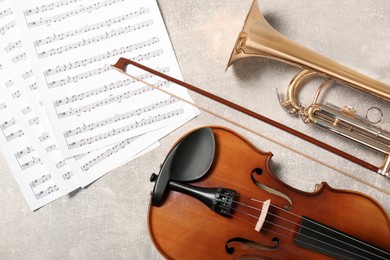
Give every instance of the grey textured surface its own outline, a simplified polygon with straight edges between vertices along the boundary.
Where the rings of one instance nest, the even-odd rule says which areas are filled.
[[[222,125],[232,128],[245,136],[263,151],[273,151],[272,165],[276,175],[291,186],[306,191],[312,191],[315,184],[325,181],[333,187],[354,190],[365,193],[379,201],[386,211],[390,213],[390,201],[388,195],[342,175],[292,152],[202,112],[197,118],[162,140],[160,148],[109,173],[85,189],[79,190],[48,205],[35,212],[30,211],[4,160],[0,157],[0,206],[0,259],[160,259],[161,257],[151,242],[147,228],[147,211],[152,184],[148,181],[150,174],[157,171],[171,145],[181,136],[193,128],[205,125]],[[299,70],[289,65],[265,59],[255,59],[239,62],[224,72],[233,45],[251,4],[250,0],[240,1],[226,0],[214,1],[194,0],[178,1],[158,0],[160,7],[185,80],[189,82],[322,140],[378,165],[383,158],[378,154],[316,128],[304,125],[300,120],[285,113],[278,103],[276,89],[284,93],[290,78]],[[385,83],[390,84],[390,5],[388,0],[304,1],[262,0],[260,4],[265,16],[274,27],[289,38],[328,57]],[[356,176],[390,191],[390,180],[366,170],[314,146],[192,93],[193,98],[197,104],[204,106],[301,150],[305,151]],[[335,86],[326,93],[324,99],[339,106],[352,105],[364,116],[369,107],[380,106],[385,114],[379,126],[390,130],[390,105],[343,87]],[[317,85],[311,82],[299,96],[305,104],[309,103]]]

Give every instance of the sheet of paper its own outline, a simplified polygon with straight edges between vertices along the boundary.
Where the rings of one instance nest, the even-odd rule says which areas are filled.
[[[53,176],[41,161],[40,155],[36,151],[34,146],[30,143],[24,132],[19,126],[12,112],[8,108],[5,100],[0,95],[0,116],[1,120],[0,127],[1,132],[0,137],[0,149],[24,196],[29,206],[33,211],[48,203],[62,196],[63,194]]]
[[[71,167],[76,176],[78,181],[82,187],[85,187],[108,172],[126,163],[148,151],[155,148],[160,145],[154,141],[160,139],[178,127],[181,123],[178,125],[174,125],[153,131],[145,134],[139,137],[135,137],[124,140],[106,149],[101,149],[93,151],[83,156],[84,155],[77,156],[67,161]]]
[[[162,128],[158,125],[154,131],[141,136],[127,138],[111,145],[66,159],[57,150],[58,145],[54,140],[50,122],[47,117],[40,93],[44,92],[35,79],[29,57],[24,48],[24,41],[20,36],[19,30],[8,1],[0,1],[0,56],[4,65],[0,64],[1,68],[7,68],[2,71],[0,78],[3,84],[5,97],[2,107],[6,108],[0,116],[0,120],[6,127],[9,122],[19,125],[18,133],[23,133],[21,139],[14,138],[22,143],[31,144],[20,150],[15,151],[9,147],[20,148],[17,142],[8,143],[6,139],[1,140],[4,144],[1,149],[17,180],[28,203],[33,210],[38,208],[58,197],[78,187],[88,185],[109,171],[158,146],[158,140],[193,117],[188,115],[177,119],[180,123]],[[35,175],[30,175],[36,179],[20,178],[18,164],[15,159],[14,153],[35,155],[24,164],[35,170],[40,166],[47,172],[39,178]],[[156,107],[160,108],[178,102],[168,97],[158,97],[159,102],[138,108],[136,115]],[[173,61],[167,66],[160,66],[161,71],[179,74],[177,65]],[[145,5],[139,8],[139,12],[133,12],[134,17],[149,12],[149,4],[145,2]],[[60,1],[44,7],[50,9],[75,2],[77,1]],[[32,189],[31,183],[42,184],[53,184],[45,190],[36,192],[38,185]],[[131,85],[130,79],[117,82],[113,89]],[[172,55],[169,43],[169,49],[162,48],[154,52],[161,56],[165,52]],[[138,88],[137,96],[141,92],[152,93],[145,86]],[[152,57],[147,53],[138,55],[138,59]],[[146,79],[152,79],[151,75],[146,74],[141,76]],[[159,86],[163,86],[167,83],[158,81]],[[158,12],[157,22],[161,22],[160,14]],[[154,93],[147,98],[156,98]],[[160,65],[160,61],[156,61],[155,66]],[[198,112],[189,110],[193,115]],[[109,1],[113,4],[121,1]],[[154,123],[149,116],[148,121]],[[166,40],[165,35],[161,39]],[[123,52],[117,55],[123,56]],[[157,15],[155,11],[153,15]]]
[[[184,122],[194,117],[197,113],[191,106],[150,89],[117,72],[110,67],[121,56],[130,58],[180,78],[180,72],[157,5],[155,0],[134,1],[112,0],[100,0],[27,1],[15,0],[11,5],[27,51],[27,55],[31,60],[45,109],[48,115],[58,147],[65,158],[76,156],[123,140],[179,122]],[[170,86],[167,82],[156,82],[160,87],[171,88],[173,92],[189,99],[187,92],[180,88]],[[143,78],[154,78],[149,74],[138,75]]]
[[[20,39],[17,39],[17,34],[15,28],[9,28],[8,30],[0,32],[5,36],[0,39],[0,53],[2,69],[0,71],[0,89],[4,101],[9,111],[12,115],[13,120],[24,134],[24,139],[27,139],[34,151],[39,155],[36,160],[29,162],[29,164],[42,164],[49,172],[51,177],[56,181],[56,185],[62,194],[66,194],[80,186],[75,179],[73,174],[56,147],[55,141],[51,138],[43,125],[40,117],[33,110],[28,100],[29,96],[22,87],[29,85],[28,80],[32,78],[31,71],[31,67],[15,66],[19,62],[13,58],[20,56],[23,52]],[[0,2],[0,29],[13,21],[9,6],[6,2]],[[0,117],[5,127],[9,125],[7,119]],[[44,117],[42,121],[46,121]]]

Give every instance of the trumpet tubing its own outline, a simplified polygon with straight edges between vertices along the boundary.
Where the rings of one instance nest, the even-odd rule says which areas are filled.
[[[254,0],[244,24],[243,28],[237,39],[228,63],[228,67],[236,61],[242,59],[253,57],[263,57],[277,60],[300,67],[304,69],[292,79],[288,87],[286,98],[281,105],[292,114],[298,114],[304,119],[305,123],[312,123],[378,151],[385,155],[385,160],[378,173],[390,178],[390,133],[374,126],[357,118],[354,114],[345,115],[345,111],[314,102],[307,108],[303,107],[299,102],[297,96],[297,91],[304,81],[308,80],[313,77],[322,76],[329,80],[321,86],[314,101],[316,101],[320,91],[326,85],[334,81],[363,92],[386,102],[390,102],[390,86],[371,78],[334,61],[298,44],[276,31],[264,18],[258,6],[258,1]]]

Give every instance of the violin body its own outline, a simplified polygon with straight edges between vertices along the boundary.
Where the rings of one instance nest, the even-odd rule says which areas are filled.
[[[201,200],[167,186],[157,205],[150,204],[148,216],[149,233],[154,244],[160,253],[167,259],[341,259],[388,259],[390,247],[390,224],[389,217],[384,209],[370,197],[357,192],[333,189],[325,183],[320,184],[313,193],[300,191],[280,181],[270,170],[269,164],[272,154],[261,151],[237,133],[223,127],[211,127],[211,131],[215,142],[215,150],[212,162],[205,174],[194,180],[179,181],[197,187],[221,187],[235,191],[234,197],[229,205],[230,209],[224,216],[213,211]],[[171,165],[165,171],[178,170]],[[163,178],[164,171],[160,171],[158,178]],[[174,147],[171,152],[181,144],[180,140]],[[270,207],[264,206],[266,201],[270,201]]]

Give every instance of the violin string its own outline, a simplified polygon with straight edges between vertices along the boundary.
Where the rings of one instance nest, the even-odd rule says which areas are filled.
[[[312,247],[314,247],[320,250],[322,250],[328,252],[331,254],[336,255],[340,257],[343,257],[343,259],[348,259],[353,260],[353,258],[349,258],[339,254],[331,251],[309,243],[307,242],[301,241],[301,243],[306,244]],[[262,227],[262,230],[269,231],[267,232],[273,233],[279,236],[285,237],[285,238],[293,240],[293,238],[289,236],[272,230]],[[235,216],[232,214],[228,213],[228,215],[241,221],[252,226],[254,224],[250,222],[239,217]],[[234,208],[231,209],[235,210]],[[370,258],[365,258],[367,259],[369,259]],[[270,224],[272,224],[271,222]],[[333,247],[335,247],[334,245]],[[361,257],[360,255],[359,257]],[[364,258],[366,257],[362,257]]]
[[[198,105],[164,89],[158,87],[138,77],[128,73],[114,66],[111,67],[116,70],[130,77],[139,82],[164,93],[180,100],[192,106],[209,114],[225,121],[240,128],[269,141],[291,151],[304,157],[317,163],[343,175],[355,180],[370,187],[386,194],[390,196],[390,192],[384,189],[369,182],[355,176],[343,170],[333,166],[310,155],[296,149],[272,138],[267,136],[260,132],[256,131],[225,117],[210,110],[204,107]]]
[[[300,228],[304,228],[311,231],[316,233],[327,237],[336,241],[355,248],[359,250],[375,256],[386,260],[387,259],[366,250],[333,237],[308,227],[303,226],[300,224],[282,217],[272,213],[268,212],[267,214],[283,220],[299,227]],[[325,226],[321,226],[336,233],[347,238],[352,239],[356,242],[366,245],[372,248],[390,256],[390,253],[381,249],[365,243],[359,240]],[[260,213],[262,209],[256,207],[248,204],[243,203],[233,200],[233,202],[237,204],[254,210]],[[280,210],[295,217],[301,218],[301,216],[288,211],[271,203],[270,206],[271,206]],[[298,232],[271,222],[266,220],[266,222],[270,224],[295,233],[299,233]],[[239,195],[238,196],[261,203],[265,203],[263,201]],[[306,235],[300,234],[314,240],[327,244],[327,243]],[[259,218],[253,215],[254,214],[249,214],[247,211],[243,213],[247,215],[256,219]],[[316,225],[320,226],[317,222],[307,219],[307,220]],[[236,211],[241,212],[232,207],[230,208]],[[347,250],[340,248],[339,249],[348,252]],[[350,253],[357,255],[357,254],[353,252],[349,252]],[[336,246],[330,245],[334,247]]]
[[[356,248],[363,251],[365,250],[362,249],[347,243],[341,240],[339,240],[330,236],[317,231],[310,228],[306,227],[282,217],[279,216],[272,213],[268,213],[271,215],[275,217],[291,223],[297,225],[298,227],[307,229],[314,232],[328,237],[337,241]],[[358,243],[360,243],[368,246],[383,253],[388,254],[390,257],[390,252],[385,251],[379,248],[375,247],[371,245],[349,236],[336,230],[334,230],[326,226],[321,226],[322,227],[334,232],[341,236],[343,236],[353,240]],[[294,213],[288,211],[271,203],[270,206],[271,206],[280,210],[281,210],[287,214],[294,216],[298,218],[302,217]],[[263,211],[262,210],[258,208],[248,204],[241,203],[237,201],[234,200],[232,201],[243,206],[245,206],[255,210],[259,212]],[[251,198],[246,197],[241,195],[236,195],[259,203],[264,203],[263,201]],[[315,225],[316,225],[320,226],[317,222],[307,219],[310,222]],[[372,254],[374,253],[370,252],[366,251],[368,253]]]
[[[364,258],[369,259],[356,253],[336,246],[320,240],[310,236],[303,234],[300,235],[327,245],[334,248],[356,255],[356,256]],[[269,224],[280,228],[291,232],[297,234],[298,234],[298,232],[294,230],[288,228],[274,223],[266,220],[264,221]],[[257,217],[247,212],[238,210],[232,207],[230,208],[234,210],[234,211],[242,213],[247,215],[255,219],[259,219]],[[289,239],[293,240],[293,238],[288,236],[262,227],[262,229],[281,235],[288,238]],[[307,242],[300,241],[311,246],[315,246],[316,248],[323,249],[323,248],[314,245]],[[296,223],[293,223],[298,226],[303,227],[302,226]],[[329,250],[325,250],[331,253],[335,253]],[[252,225],[254,224],[247,221],[246,222],[248,223]],[[315,231],[309,228],[308,229],[310,230],[315,232]],[[325,236],[327,235],[323,234],[321,234]],[[233,216],[232,214],[229,215]],[[332,237],[329,238],[333,239]],[[344,244],[346,244],[345,241]],[[342,242],[344,241],[339,241]],[[356,248],[359,249],[361,248]]]
[[[241,128],[256,135],[276,144],[291,151],[296,153],[308,159],[316,162],[326,167],[342,174],[364,184],[370,187],[387,194],[390,195],[390,191],[388,191],[380,187],[363,180],[347,172],[337,168],[322,161],[287,145],[267,136],[260,132],[251,129],[234,121],[229,119],[210,110],[200,106],[166,90],[158,87],[137,77],[126,72],[113,66],[113,68],[126,75],[146,85],[178,99],[209,114],[221,119],[231,124]],[[312,222],[316,224],[318,223]],[[362,243],[361,241],[358,242]],[[386,251],[383,252],[387,253]]]

